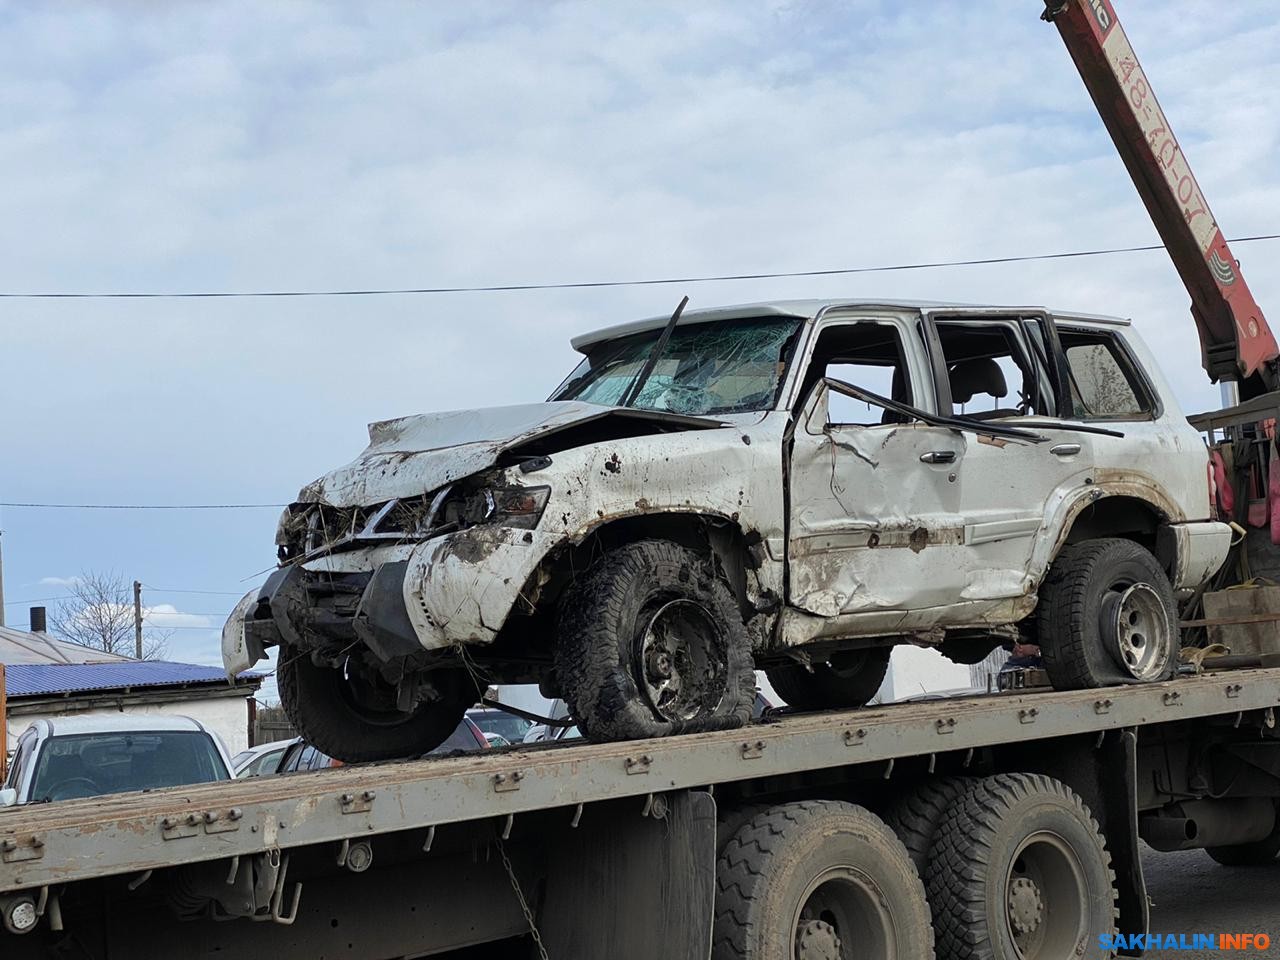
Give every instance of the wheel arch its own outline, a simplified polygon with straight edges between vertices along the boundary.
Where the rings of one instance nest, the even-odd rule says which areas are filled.
[[[669,540],[712,558],[729,585],[746,621],[759,612],[759,604],[752,596],[748,586],[749,571],[760,568],[762,555],[762,539],[759,533],[745,529],[735,517],[715,512],[689,511],[645,512],[644,513],[601,519],[579,537],[567,539],[547,554],[530,577],[521,593],[530,612],[553,607],[574,575],[584,570],[604,553],[619,546],[651,539]]]
[[[1183,520],[1182,511],[1155,485],[1145,481],[1130,481],[1092,485],[1063,501],[1050,528],[1057,531],[1056,537],[1044,540],[1052,546],[1034,558],[1038,579],[1042,580],[1052,562],[1066,545],[1102,538],[1122,538],[1134,541],[1155,555],[1166,572],[1172,575],[1177,568],[1176,541],[1162,533],[1170,524]]]

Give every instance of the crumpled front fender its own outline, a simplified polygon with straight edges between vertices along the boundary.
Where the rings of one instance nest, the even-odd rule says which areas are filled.
[[[535,530],[489,526],[480,526],[433,539],[416,547],[408,561],[403,587],[406,610],[423,647],[429,650],[446,649],[458,643],[492,643],[519,598],[520,592],[543,558],[564,537]]]

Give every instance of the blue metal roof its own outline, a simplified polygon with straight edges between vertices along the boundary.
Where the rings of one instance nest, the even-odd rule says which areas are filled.
[[[101,690],[222,685],[229,681],[221,668],[165,661],[126,661],[82,664],[12,664],[5,667],[5,688],[8,698]],[[263,677],[260,673],[241,673],[237,679],[256,685]]]

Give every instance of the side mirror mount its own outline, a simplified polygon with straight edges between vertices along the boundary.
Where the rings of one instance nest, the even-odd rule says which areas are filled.
[[[17,801],[17,791],[11,788],[0,789],[0,807],[7,807],[16,805]]]
[[[826,432],[829,416],[829,389],[825,380],[820,380],[812,389],[802,408],[802,417],[806,432],[814,436],[821,436]]]

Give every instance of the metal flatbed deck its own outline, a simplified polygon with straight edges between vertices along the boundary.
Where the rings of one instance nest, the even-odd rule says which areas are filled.
[[[1018,742],[1280,707],[1280,669],[1259,669],[1181,678],[1166,683],[1073,692],[1022,692],[897,704],[871,709],[785,716],[736,730],[643,741],[602,744],[579,743],[505,748],[469,755],[377,764],[15,808],[0,812],[0,893],[349,839],[605,801],[804,771],[891,761]]]

